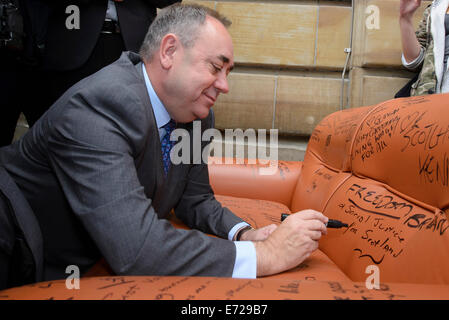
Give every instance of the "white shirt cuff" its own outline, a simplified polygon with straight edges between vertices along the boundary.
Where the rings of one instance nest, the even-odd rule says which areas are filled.
[[[256,250],[253,242],[249,241],[233,241],[236,246],[236,256],[235,263],[232,275],[232,278],[250,278],[255,279],[257,276],[257,259]]]
[[[235,233],[239,230],[244,227],[249,226],[249,224],[245,222],[240,222],[233,227],[228,234],[228,240],[232,241],[234,239]]]
[[[418,67],[420,65],[424,58],[424,49],[422,46],[420,49],[420,52],[417,58],[410,62],[407,62],[405,59],[404,55],[402,54],[401,58],[403,66],[407,68],[408,69],[414,69]]]

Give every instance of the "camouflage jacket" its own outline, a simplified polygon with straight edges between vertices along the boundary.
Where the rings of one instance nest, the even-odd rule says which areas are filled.
[[[431,20],[430,22],[431,17],[430,16],[431,6],[429,5],[425,10],[422,19],[416,32],[416,34],[418,41],[424,50],[424,58],[422,64],[421,70],[417,81],[412,85],[411,92],[411,96],[423,95],[428,94],[432,94],[436,92],[437,81],[435,73],[434,44],[434,42],[430,30]]]

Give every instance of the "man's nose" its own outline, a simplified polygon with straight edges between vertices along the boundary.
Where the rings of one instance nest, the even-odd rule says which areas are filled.
[[[215,83],[215,86],[220,92],[225,94],[229,92],[229,87],[227,79],[227,77],[224,73],[220,73]]]

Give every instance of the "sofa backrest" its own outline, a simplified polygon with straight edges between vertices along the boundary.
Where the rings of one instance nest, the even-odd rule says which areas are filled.
[[[328,235],[320,240],[320,248],[354,281],[364,281],[369,275],[369,266],[373,265],[379,268],[380,282],[449,283],[449,94],[426,96],[392,100],[373,106],[346,110],[334,113],[323,119],[312,134],[305,157],[301,174],[292,199],[292,212],[310,208],[321,211],[330,218],[338,219],[348,224],[349,228],[329,229]]]

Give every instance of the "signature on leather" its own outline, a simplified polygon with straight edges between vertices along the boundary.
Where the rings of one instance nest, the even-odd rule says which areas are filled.
[[[356,248],[352,250],[360,252],[359,258],[367,257],[369,258],[374,262],[372,263],[378,264],[382,263],[383,260],[385,256],[385,253],[379,261],[376,261],[371,255],[367,254],[363,254],[362,250],[358,248]]]

